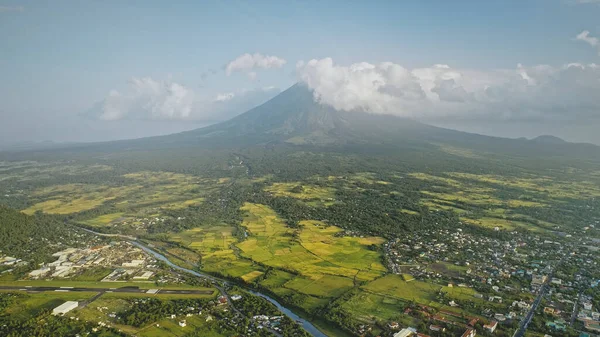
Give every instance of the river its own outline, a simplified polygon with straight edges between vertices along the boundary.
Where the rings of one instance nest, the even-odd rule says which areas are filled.
[[[307,332],[316,337],[328,337],[319,330],[312,324],[308,321],[302,318],[289,309],[283,306],[274,299],[269,296],[259,292],[246,288],[245,290],[253,294],[261,297],[267,300],[273,304],[283,313],[300,324]],[[202,273],[179,266],[173,263],[165,257],[165,256],[154,250],[137,241],[130,241],[135,245],[154,256],[176,270],[182,271],[190,274],[196,276],[219,282],[227,282],[226,280],[218,278],[214,276]],[[101,234],[103,233],[98,233],[91,231],[96,234]]]

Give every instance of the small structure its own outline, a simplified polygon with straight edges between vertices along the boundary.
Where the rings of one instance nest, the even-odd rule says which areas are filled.
[[[64,303],[53,309],[52,315],[56,316],[61,315],[61,316],[78,307],[79,303],[76,301],[68,301]]]
[[[476,335],[476,330],[471,328],[467,328],[465,332],[463,333],[462,337],[475,337]]]
[[[181,320],[183,321],[179,321],[179,325],[180,327],[184,327],[188,324],[186,324],[186,320]]]
[[[492,333],[496,330],[498,323],[497,321],[491,321],[490,323],[483,326],[484,328],[485,329],[491,333]]]
[[[236,295],[238,294],[231,296],[231,298],[233,301],[237,301],[243,298],[242,297],[241,295]]]
[[[435,325],[434,326],[433,324],[429,326],[429,329],[432,331],[438,332],[442,331],[440,332],[445,332],[446,328],[441,326]]]
[[[409,327],[410,328],[405,328],[394,334],[393,337],[409,337],[414,335],[418,332],[417,331],[415,328]]]

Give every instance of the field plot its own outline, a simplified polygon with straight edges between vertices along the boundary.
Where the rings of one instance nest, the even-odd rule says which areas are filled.
[[[397,320],[398,317],[403,311],[407,302],[401,301],[396,299],[367,292],[361,291],[352,297],[342,305],[342,309],[358,320],[365,323],[371,323],[374,317],[384,320]]]
[[[196,252],[200,255],[203,270],[220,274],[231,277],[242,277],[246,282],[251,282],[262,273],[262,268],[249,260],[239,258],[234,251],[232,245],[238,241],[233,235],[234,228],[224,224],[221,226],[199,227],[178,233],[170,234],[170,240],[179,243]]]
[[[88,225],[97,226],[104,226],[119,218],[116,214],[158,207],[165,209],[180,209],[201,204],[204,200],[203,194],[216,188],[218,179],[205,179],[189,175],[164,172],[143,172],[126,174],[121,176],[131,183],[121,186],[115,186],[92,184],[72,184],[56,185],[35,190],[31,195],[30,199],[34,204],[22,211],[28,215],[38,211],[53,214],[70,214],[90,210],[111,202],[120,211],[96,218],[86,220]]]
[[[236,245],[242,252],[242,256],[268,266],[301,274],[303,276],[284,281],[291,273],[270,275],[261,284],[266,285],[280,286],[310,295],[330,297],[339,294],[354,285],[354,280],[371,280],[383,274],[386,269],[381,265],[379,253],[368,250],[367,246],[381,243],[383,239],[370,237],[366,238],[335,236],[341,229],[315,221],[301,221],[302,229],[298,230],[287,227],[274,211],[264,205],[246,203],[243,208],[247,213],[242,225],[248,229],[249,237]]]
[[[91,219],[83,221],[81,222],[83,223],[92,226],[96,227],[100,227],[108,225],[117,220],[122,219],[125,213],[123,212],[119,212],[117,213],[113,213],[107,214]]]
[[[51,310],[66,301],[83,301],[92,297],[97,293],[77,292],[44,292],[40,293],[24,294],[25,297],[21,299],[9,307],[4,310],[4,313],[10,315],[11,319],[20,320],[26,320],[39,314],[43,310]]]
[[[290,197],[303,200],[326,200],[333,199],[335,195],[335,190],[332,188],[298,183],[275,183],[265,188],[265,191],[269,192],[276,196],[283,197]]]
[[[408,282],[403,280],[400,276],[394,275],[388,275],[371,282],[361,288],[366,291],[380,296],[389,297],[404,301],[412,301],[421,304],[434,307],[440,307],[441,305],[435,301],[435,295],[441,288],[441,286],[429,283],[418,281],[412,281]]]
[[[32,196],[34,199],[43,200],[22,211],[27,214],[32,214],[38,210],[46,213],[57,214],[67,214],[79,212],[96,208],[105,202],[126,196],[139,189],[139,186],[117,187],[111,187],[102,185],[86,184],[69,184],[65,185],[59,185],[40,189],[34,192]]]

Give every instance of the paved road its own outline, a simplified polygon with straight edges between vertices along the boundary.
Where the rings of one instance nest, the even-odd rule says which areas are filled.
[[[98,292],[103,293],[107,292],[130,293],[148,293],[148,289],[140,289],[136,287],[105,288],[75,287],[65,287],[19,286],[0,286],[0,290],[19,290],[31,292],[47,292],[51,291],[60,292]],[[170,289],[157,289],[157,291],[149,294],[157,293],[164,294],[197,294],[212,295],[214,291],[208,290],[192,290]]]
[[[548,276],[541,288],[538,296],[535,300],[530,310],[525,317],[518,328],[513,335],[513,337],[522,337],[524,336],[528,326],[532,319],[535,314],[536,310],[548,289],[548,284],[552,279],[554,274],[554,270],[563,262],[564,258],[563,257],[556,265],[553,270]]]
[[[578,307],[582,297],[583,291],[580,291],[577,299],[574,304],[573,309],[572,315],[570,320],[570,324],[572,327],[577,317],[578,311]]]

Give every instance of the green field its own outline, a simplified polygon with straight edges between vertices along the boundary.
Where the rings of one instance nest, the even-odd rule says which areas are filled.
[[[322,223],[315,221],[301,221],[302,228],[298,231],[290,228],[268,207],[264,205],[246,203],[242,209],[247,212],[242,224],[250,234],[247,239],[237,244],[243,256],[266,265],[277,268],[294,271],[314,280],[320,279],[323,275],[342,276],[350,279],[369,280],[373,279],[385,272],[385,268],[381,265],[379,253],[367,249],[368,245],[381,243],[382,239],[373,237],[361,238],[333,236],[341,229],[333,226],[326,226]]]

